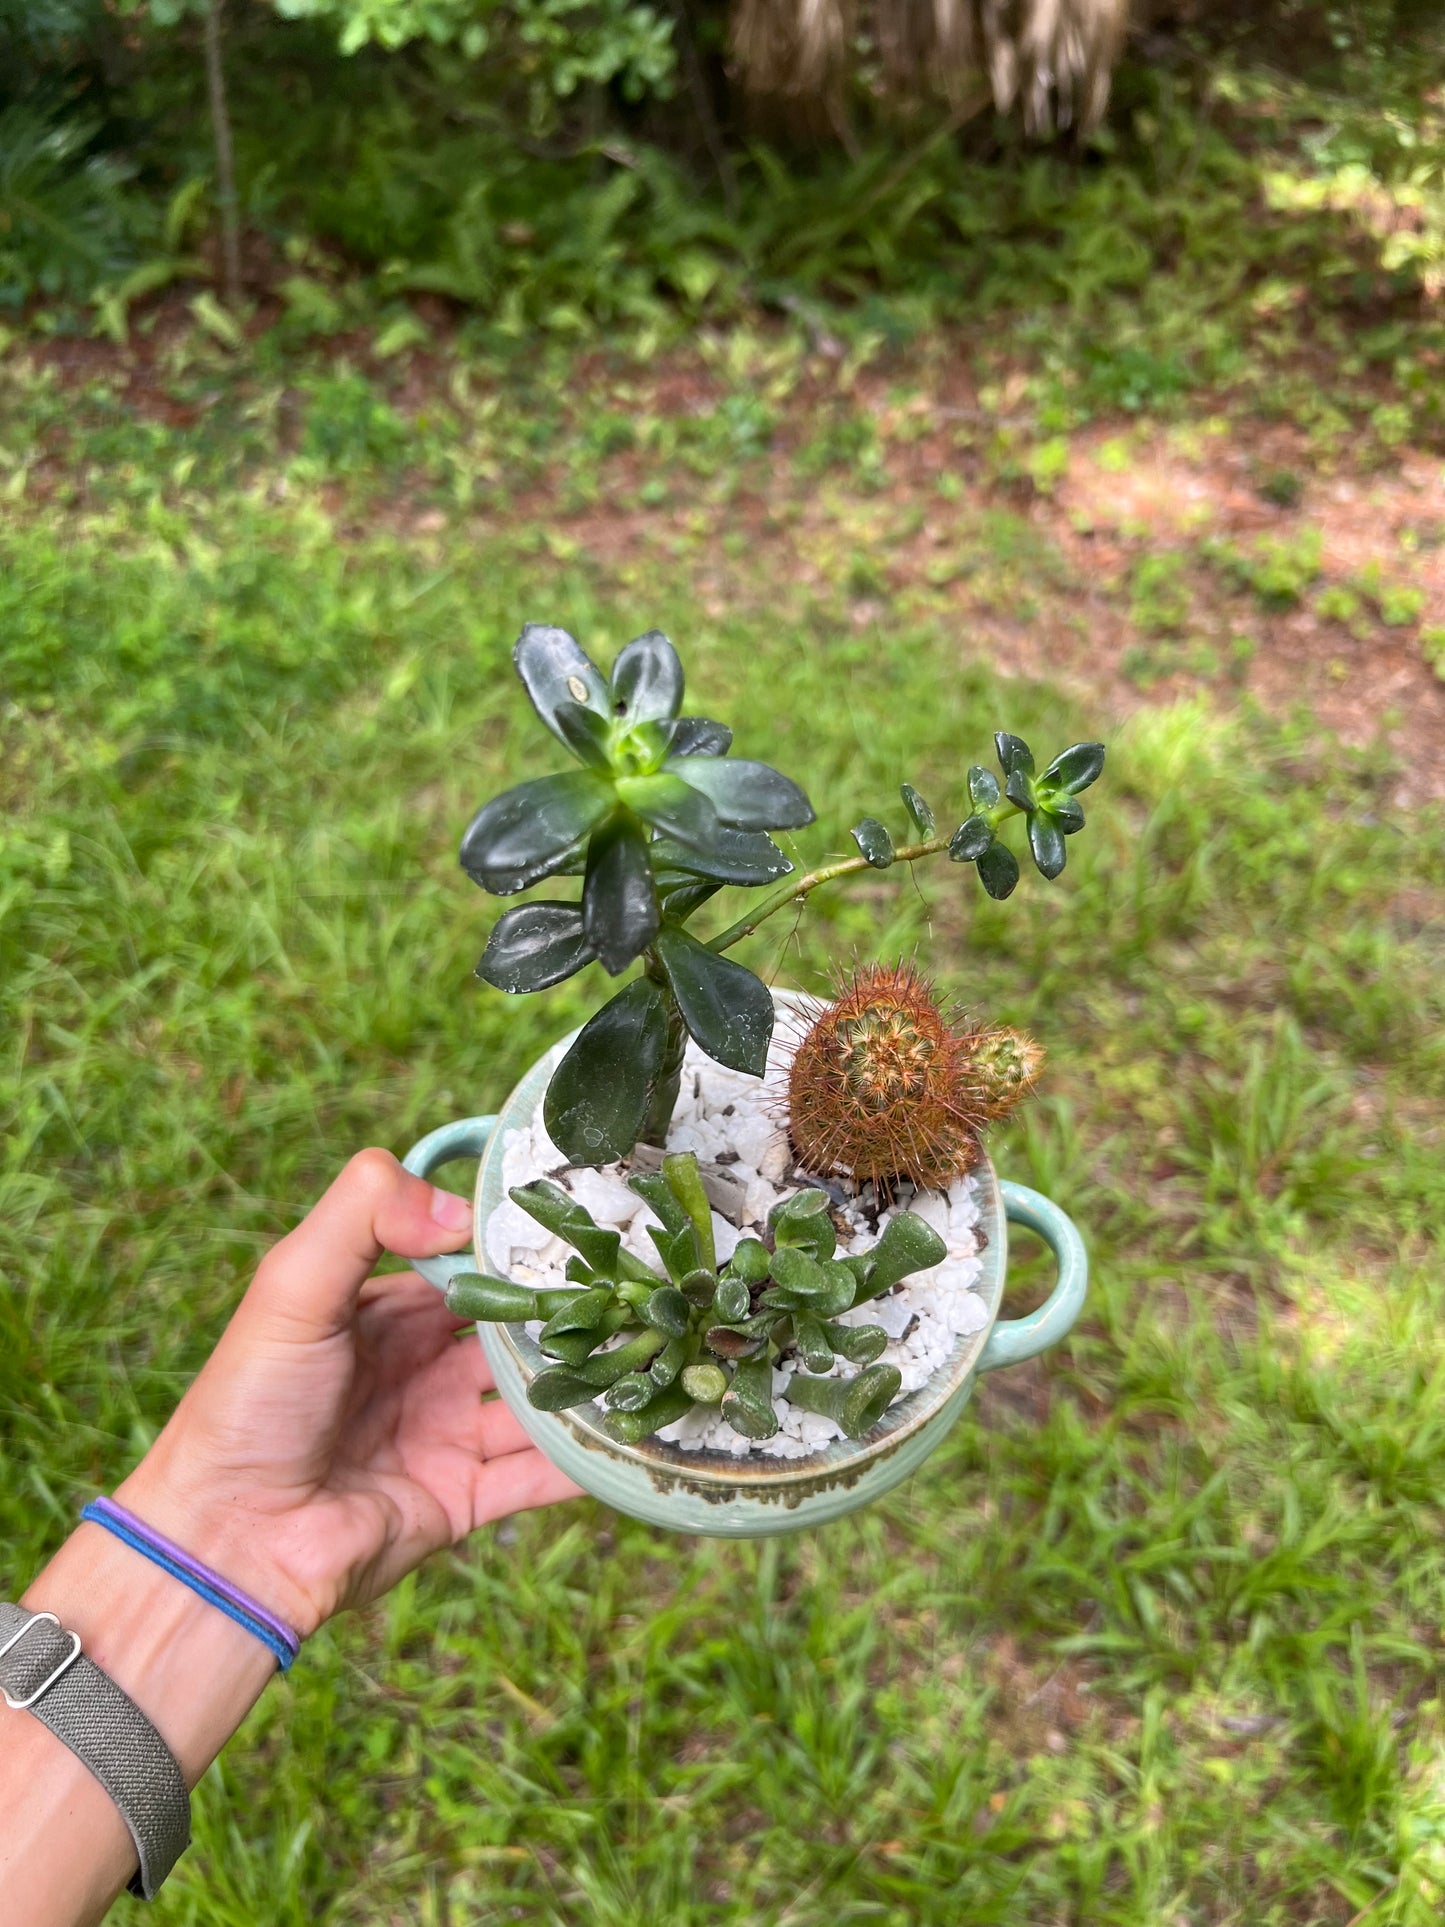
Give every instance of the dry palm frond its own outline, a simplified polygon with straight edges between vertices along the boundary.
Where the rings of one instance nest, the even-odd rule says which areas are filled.
[[[961,99],[984,72],[1000,112],[1019,106],[1030,133],[1075,125],[1086,132],[1101,119],[1129,22],[1129,0],[736,0],[731,39],[734,64],[745,86],[755,94],[820,100],[835,96],[861,43],[873,49],[886,86],[905,97]]]

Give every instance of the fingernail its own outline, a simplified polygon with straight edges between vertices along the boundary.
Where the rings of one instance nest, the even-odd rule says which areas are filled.
[[[445,1190],[434,1187],[432,1192],[431,1215],[435,1221],[448,1231],[458,1232],[470,1228],[472,1213],[469,1201]]]

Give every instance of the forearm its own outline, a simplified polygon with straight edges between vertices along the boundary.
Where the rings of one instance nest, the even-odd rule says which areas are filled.
[[[249,1633],[95,1524],[82,1524],[28,1589],[21,1603],[33,1611],[50,1611],[81,1638],[83,1650],[144,1712],[176,1757],[188,1784],[193,1787],[258,1698],[276,1667],[271,1653]],[[0,1881],[6,1927],[82,1927],[99,1920],[135,1870],[134,1846],[117,1809],[89,1771],[30,1712],[10,1710],[0,1699]]]

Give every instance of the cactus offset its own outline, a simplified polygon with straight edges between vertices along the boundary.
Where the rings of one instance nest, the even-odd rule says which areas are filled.
[[[804,1169],[888,1185],[904,1177],[923,1189],[943,1189],[978,1163],[978,1134],[989,1118],[968,1071],[968,1038],[951,1024],[928,983],[911,964],[865,966],[857,970],[798,1043],[790,1070],[789,1109],[792,1144]]]
[[[1008,1117],[1032,1091],[1044,1064],[1045,1052],[1033,1039],[1009,1027],[984,1027],[969,1040],[970,1074],[974,1088],[990,1122],[999,1122]]]

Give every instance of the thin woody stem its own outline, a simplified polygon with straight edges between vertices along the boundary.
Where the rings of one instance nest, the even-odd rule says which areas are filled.
[[[822,866],[796,879],[787,879],[762,900],[760,904],[708,941],[709,948],[720,953],[755,931],[762,922],[787,905],[802,901],[816,888],[840,877],[878,866],[871,865],[866,857],[859,855]],[[896,849],[893,863],[909,862],[941,852],[949,847],[951,837],[938,836]],[[1002,802],[981,813],[995,822],[1019,813],[1018,805]]]

